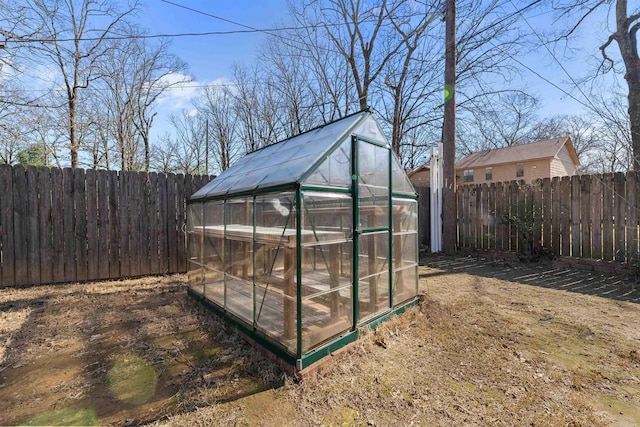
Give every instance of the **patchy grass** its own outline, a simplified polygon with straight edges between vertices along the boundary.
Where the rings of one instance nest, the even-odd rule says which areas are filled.
[[[451,269],[420,267],[421,288],[426,294],[420,305],[365,334],[337,362],[300,382],[286,376],[186,294],[181,276],[93,284],[2,290],[0,305],[0,424],[139,424],[149,422],[165,425],[431,425],[636,425],[640,423],[640,311],[639,305],[519,283],[518,276],[533,282],[535,270],[510,275],[504,266],[478,266]]]

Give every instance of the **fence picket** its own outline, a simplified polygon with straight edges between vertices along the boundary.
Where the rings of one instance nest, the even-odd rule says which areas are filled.
[[[15,284],[20,285],[29,284],[28,269],[28,247],[27,243],[28,229],[28,225],[26,213],[28,209],[27,202],[28,189],[26,171],[22,165],[16,165],[13,170],[13,181],[14,185],[13,204],[14,242]]]
[[[552,195],[551,178],[545,178],[542,181],[541,198],[542,230],[542,246],[550,250],[553,247],[551,235],[552,231]]]
[[[591,185],[590,175],[580,176],[580,223],[578,228],[581,233],[581,257],[590,258],[592,257],[591,250],[592,246],[590,229],[591,231],[591,199],[590,195]]]
[[[560,181],[560,191],[559,198],[560,196],[561,220],[561,237],[562,241],[561,246],[561,255],[567,256],[571,256],[571,215],[572,211],[571,206],[571,182],[569,177],[562,177]]]
[[[151,274],[156,274],[160,273],[159,269],[158,250],[158,198],[157,175],[154,171],[148,174],[149,186],[149,263],[149,270]]]
[[[108,205],[109,229],[109,278],[113,278],[124,277],[121,273],[121,264],[120,249],[121,245],[120,238],[120,216],[119,218],[121,188],[119,188],[119,179],[117,171],[108,171],[108,192],[109,196]]]
[[[613,232],[614,218],[613,209],[613,175],[609,174],[603,175],[602,184],[602,213],[603,235],[603,260],[612,260],[614,252],[613,247],[614,247]]]
[[[166,174],[158,174],[158,223],[159,258],[159,273],[164,273],[169,272],[168,244],[167,235],[168,237],[167,228],[167,178]]]
[[[579,258],[581,249],[580,240],[581,235],[580,230],[580,190],[581,186],[580,181],[580,176],[570,177],[571,199],[570,203],[571,205],[570,211],[571,219],[570,231],[571,245],[571,255]]]
[[[88,278],[87,233],[87,209],[85,183],[85,171],[82,169],[74,169],[74,193],[75,215],[75,236],[76,258],[76,273],[78,281],[86,281]]]
[[[626,253],[627,257],[627,261],[633,261],[637,264],[639,258],[638,233],[638,219],[639,215],[638,210],[638,179],[639,175],[638,172],[633,171],[626,174],[626,213],[627,223],[626,227],[627,241],[627,248]]]
[[[497,228],[498,242],[497,249],[502,250],[507,250],[508,248],[507,238],[508,238],[506,226],[504,222],[505,214],[505,208],[507,200],[506,201],[507,196],[505,186],[503,182],[499,182],[496,187],[498,192],[496,196],[496,218]]]
[[[602,258],[602,211],[602,175],[591,175],[590,201],[591,211],[590,213],[592,234],[591,239],[592,246],[591,251],[591,257],[598,259]]]
[[[178,242],[178,233],[176,227],[177,222],[176,201],[176,183],[177,177],[174,173],[167,174],[167,241],[172,242]],[[177,245],[171,243],[168,247],[168,259],[169,271],[178,271],[178,258]]]
[[[40,267],[39,212],[38,193],[38,176],[37,169],[33,166],[27,166],[26,171],[27,185],[26,190],[27,194],[26,199],[26,206],[27,238],[27,258],[28,262],[27,271],[27,277],[28,283],[41,284]]]
[[[625,175],[620,172],[614,173],[614,199],[615,231],[614,229],[615,237],[614,259],[618,261],[624,261],[626,258],[626,227],[625,216],[626,212],[625,189]]]
[[[542,232],[543,216],[542,187],[543,185],[542,180],[536,180],[530,187],[531,202],[530,206],[532,214],[533,225],[532,244],[536,247],[542,246]]]
[[[488,197],[487,201],[488,205],[487,209],[488,215],[487,219],[488,221],[487,233],[488,235],[487,237],[488,249],[496,249],[496,188],[496,184],[492,182],[488,189]]]
[[[39,247],[40,269],[40,283],[48,284],[53,283],[53,242],[51,210],[52,200],[52,191],[51,187],[52,183],[50,169],[46,167],[41,167],[37,169],[37,173],[39,200]]]
[[[96,174],[97,208],[98,242],[97,254],[92,255],[98,258],[97,279],[105,279],[109,278],[109,254],[110,232],[109,205],[108,180],[109,176],[107,171],[99,170]]]
[[[186,272],[187,270],[186,260],[187,256],[186,249],[186,234],[185,230],[186,220],[186,216],[184,199],[181,195],[190,193],[190,185],[185,175],[176,175],[176,211],[177,221],[175,225],[176,229],[177,237],[176,253],[177,257],[177,272]]]
[[[8,286],[15,283],[15,276],[14,253],[15,249],[14,240],[14,209],[13,204],[14,192],[13,169],[8,165],[0,165],[0,186],[3,190],[0,194],[0,245],[2,257],[2,262],[0,265],[0,286]]]
[[[98,199],[96,170],[88,169],[85,173],[86,205],[86,210],[87,232],[86,236],[87,244],[87,280],[99,278],[99,237],[98,214]]]
[[[118,209],[119,225],[120,273],[122,277],[131,277],[131,268],[130,229],[129,211],[131,200],[130,172],[121,171],[118,178],[119,192],[119,202]]]
[[[143,261],[141,257],[141,230],[140,225],[141,207],[142,203],[141,198],[141,192],[139,176],[136,172],[130,172],[129,175],[130,197],[129,208],[129,216],[130,234],[133,238],[130,238],[130,272],[131,276],[139,276],[141,272],[141,267],[140,265]]]
[[[561,252],[561,202],[561,181],[559,177],[554,177],[551,182],[552,194],[552,214],[551,241],[554,255],[559,256]]]
[[[51,214],[52,236],[52,283],[57,283],[65,281],[64,225],[64,210],[63,171],[58,168],[52,168],[50,172],[51,186]]]

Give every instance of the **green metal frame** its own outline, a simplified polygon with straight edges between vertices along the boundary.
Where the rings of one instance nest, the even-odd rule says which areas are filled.
[[[258,329],[255,316],[257,300],[255,277],[253,281],[253,316],[251,325],[227,310],[226,266],[224,272],[224,300],[222,306],[189,288],[189,293],[204,302],[206,306],[229,322],[254,341],[300,371],[357,339],[359,334],[359,326],[364,325],[373,329],[393,315],[400,314],[418,302],[417,297],[409,300],[394,308],[393,289],[394,278],[393,229],[393,198],[416,200],[417,194],[393,193],[393,152],[389,144],[360,137],[352,134],[350,138],[351,142],[351,188],[301,184],[297,182],[256,189],[235,193],[189,200],[189,204],[199,203],[203,204],[213,201],[223,201],[224,232],[223,257],[226,258],[227,203],[235,199],[250,199],[252,208],[253,240],[252,262],[254,273],[256,268],[255,251],[256,215],[255,209],[256,197],[271,193],[292,192],[295,198],[296,234],[296,351],[292,352],[284,345]],[[346,194],[351,194],[352,218],[352,306],[352,325],[350,330],[305,353],[302,350],[302,245],[303,191]],[[376,313],[359,323],[359,254],[360,234],[388,232],[389,307],[381,313]],[[388,202],[389,216],[387,226],[361,229],[359,209],[359,173],[358,144],[359,140],[388,150]],[[328,155],[323,156],[302,176],[301,181],[315,171],[344,141],[344,135],[331,148]]]
[[[358,170],[357,141],[358,139],[355,135],[351,137],[352,144],[351,151],[352,163],[351,161],[352,171],[352,221],[353,235],[352,239],[353,243],[352,258],[352,329],[355,330],[358,323],[359,313],[359,289],[358,285],[359,269],[359,216],[359,192],[358,185],[359,181]]]

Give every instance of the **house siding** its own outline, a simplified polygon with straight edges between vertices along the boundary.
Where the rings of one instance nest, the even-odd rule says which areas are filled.
[[[551,168],[549,159],[537,159],[539,160],[496,165],[490,165],[477,168],[473,168],[474,172],[474,181],[465,183],[463,180],[463,174],[465,169],[457,169],[457,184],[477,184],[517,180],[524,180],[527,182],[531,182],[536,179],[544,178],[549,176]],[[524,163],[524,177],[516,177],[516,163]],[[485,169],[490,166],[492,170],[493,179],[488,182],[485,178]]]
[[[551,177],[560,176],[567,176],[575,175],[576,171],[576,167],[570,155],[566,146],[559,151],[557,156],[551,162]]]

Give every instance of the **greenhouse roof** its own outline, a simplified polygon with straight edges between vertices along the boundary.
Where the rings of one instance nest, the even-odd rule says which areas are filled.
[[[313,129],[309,131],[249,153],[194,194],[191,199],[208,198],[250,192],[299,182],[333,151],[340,143],[353,134],[384,144],[388,142],[371,112],[367,109]]]

